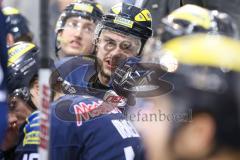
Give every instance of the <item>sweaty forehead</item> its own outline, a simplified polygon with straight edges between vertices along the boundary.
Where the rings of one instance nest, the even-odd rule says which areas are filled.
[[[128,41],[137,43],[141,43],[141,42],[140,38],[135,37],[130,35],[126,35],[121,33],[109,30],[105,30],[107,29],[103,30],[100,36],[103,38],[104,37],[108,37],[114,40],[119,41]]]

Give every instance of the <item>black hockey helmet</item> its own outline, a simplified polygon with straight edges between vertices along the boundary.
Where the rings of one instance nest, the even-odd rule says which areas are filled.
[[[107,29],[122,33],[127,35],[131,35],[141,39],[142,44],[141,49],[144,45],[147,39],[152,36],[152,19],[149,10],[139,8],[130,4],[124,3],[119,3],[114,6],[110,9],[109,13],[104,15],[102,19],[98,25],[95,31],[95,39],[96,39],[100,36],[101,32],[103,29]],[[142,49],[139,51],[141,52]]]
[[[6,21],[7,29],[8,33],[10,33],[13,35],[14,39],[15,42],[20,41],[26,41],[31,42],[33,38],[33,36],[28,26],[28,22],[26,18],[15,8],[11,7],[6,7],[2,9],[3,12],[6,17]]]
[[[207,9],[194,5],[188,4],[176,10],[171,13],[166,17],[162,19],[162,22],[158,30],[158,34],[160,38],[163,43],[173,38],[180,36],[192,34],[197,33],[202,33],[219,34],[229,36],[234,38],[238,38],[238,31],[236,25],[236,24],[232,18],[228,15],[226,13],[222,13],[217,11],[211,11]]]
[[[68,5],[65,9],[61,14],[57,21],[55,31],[56,35],[55,48],[56,56],[58,56],[58,53],[57,53],[60,49],[58,46],[58,33],[65,28],[64,27],[64,26],[68,18],[73,17],[80,17],[91,20],[95,23],[96,23],[101,20],[101,19],[103,15],[103,11],[102,6],[98,3],[92,1],[86,0],[82,1],[76,1]]]
[[[37,76],[39,67],[39,50],[37,46],[35,44],[27,42],[18,42],[8,48],[8,57],[9,55],[8,62],[8,77],[7,82],[9,93],[11,93],[16,89],[29,86],[32,79],[36,76]]]
[[[91,20],[95,22],[100,21],[103,15],[103,11],[102,6],[98,3],[92,1],[86,0],[82,1],[77,1],[68,5],[62,13],[58,19],[56,26],[55,32],[57,33],[61,30],[62,30],[65,24],[66,20],[70,17],[75,17],[73,16],[82,17]]]

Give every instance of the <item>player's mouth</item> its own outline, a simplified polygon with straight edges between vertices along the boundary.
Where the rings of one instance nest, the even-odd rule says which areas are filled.
[[[111,61],[113,60],[107,59],[105,60],[107,68],[107,69],[111,70],[115,70],[117,66],[116,64]]]
[[[70,42],[71,46],[71,47],[75,48],[79,48],[83,45],[77,40],[73,40]]]

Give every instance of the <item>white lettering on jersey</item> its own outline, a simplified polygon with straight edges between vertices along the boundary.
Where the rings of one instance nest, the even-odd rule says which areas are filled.
[[[133,125],[131,124],[132,123],[126,120],[112,120],[112,122],[115,127],[123,139],[127,138],[136,137],[140,137],[137,131]]]
[[[132,146],[129,146],[124,148],[125,159],[128,160],[134,160],[135,154],[133,150]]]

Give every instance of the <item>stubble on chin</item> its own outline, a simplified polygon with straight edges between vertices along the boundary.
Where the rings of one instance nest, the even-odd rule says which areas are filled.
[[[109,82],[111,77],[111,73],[108,72],[110,71],[105,71],[103,67],[104,66],[97,66],[99,67],[98,74],[98,78],[102,83],[105,82]]]
[[[108,71],[104,70],[103,66],[100,71],[100,75],[106,79],[109,79],[110,81],[111,74],[112,76],[111,71]]]

